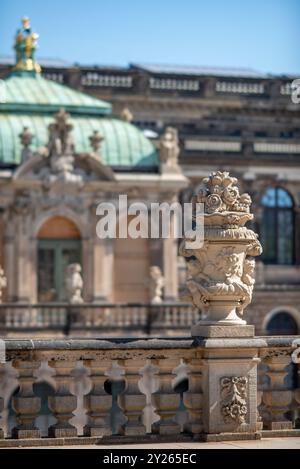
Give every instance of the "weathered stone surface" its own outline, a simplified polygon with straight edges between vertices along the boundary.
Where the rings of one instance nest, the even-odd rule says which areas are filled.
[[[227,338],[241,337],[239,338],[246,337],[254,337],[254,326],[248,325],[236,325],[233,327],[214,325],[195,324],[192,328],[191,333],[193,337],[200,336],[210,338],[224,338],[229,337]]]
[[[199,323],[207,326],[214,325],[229,326],[227,327],[245,325],[246,321],[242,318],[244,310],[251,301],[254,282],[254,262],[253,257],[261,254],[262,249],[255,233],[243,225],[254,217],[250,212],[251,199],[248,193],[240,194],[237,185],[237,179],[229,176],[228,172],[218,171],[203,179],[197,195],[193,199],[196,211],[195,220],[203,224],[203,219],[197,214],[199,210],[196,204],[204,204],[204,239],[201,246],[195,246],[196,236],[195,230],[187,234],[180,247],[180,254],[188,259],[187,267],[188,271],[186,285],[188,290],[184,298],[189,300],[206,315]],[[226,336],[230,336],[229,330]],[[192,334],[196,335],[194,329]],[[203,335],[206,330],[202,330]]]

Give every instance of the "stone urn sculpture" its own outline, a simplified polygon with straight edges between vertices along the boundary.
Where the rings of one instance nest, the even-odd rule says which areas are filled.
[[[254,217],[250,212],[251,199],[249,195],[245,193],[240,195],[236,178],[230,176],[228,172],[222,172],[218,171],[203,179],[198,192],[193,199],[193,204],[202,203],[204,211],[204,241],[202,247],[193,249],[187,249],[186,242],[195,240],[195,231],[187,234],[180,247],[180,254],[187,258],[187,297],[198,308],[202,311],[204,318],[192,330],[192,335],[205,335],[208,326],[220,326],[224,330],[223,326],[241,326],[246,325],[246,321],[242,318],[244,310],[251,300],[254,283],[254,272],[255,262],[253,258],[261,254],[262,248],[255,233],[244,225]]]

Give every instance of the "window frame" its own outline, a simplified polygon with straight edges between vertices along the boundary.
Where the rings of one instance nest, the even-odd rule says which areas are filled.
[[[263,219],[266,211],[272,212],[275,214],[274,219],[274,230],[276,234],[275,239],[275,251],[276,255],[274,260],[266,260],[264,257],[264,251],[262,254],[262,258],[263,262],[267,265],[295,265],[296,261],[296,250],[295,215],[295,206],[294,199],[290,193],[286,188],[279,186],[271,186],[266,189],[260,199],[260,204],[263,210],[261,226],[260,227],[260,235],[262,241],[262,231]],[[279,212],[287,212],[291,213],[292,231],[292,243],[291,262],[279,262],[279,235]],[[278,201],[279,200],[278,195],[279,190],[283,191],[288,195],[291,200],[292,204],[290,207],[286,206],[280,207]],[[263,204],[262,200],[267,193],[271,189],[275,190],[275,206],[270,206]]]

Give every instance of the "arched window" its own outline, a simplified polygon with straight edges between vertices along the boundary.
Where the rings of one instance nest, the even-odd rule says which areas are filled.
[[[266,327],[268,335],[298,335],[298,328],[297,324],[295,320],[289,313],[285,312],[278,312],[271,318]]]
[[[288,192],[281,188],[276,187],[267,189],[261,201],[263,208],[263,215],[261,227],[261,240],[263,248],[263,253],[262,257],[265,263],[272,264],[293,264],[294,260],[294,218],[293,201]]]

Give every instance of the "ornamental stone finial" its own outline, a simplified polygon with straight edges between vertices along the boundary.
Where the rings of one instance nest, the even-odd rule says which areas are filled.
[[[192,328],[192,335],[200,335],[205,336],[210,326],[221,326],[222,333],[226,332],[230,336],[230,331],[222,326],[228,326],[246,325],[246,321],[241,318],[246,307],[251,301],[254,282],[254,272],[255,262],[253,257],[261,254],[262,248],[257,238],[257,234],[243,225],[254,217],[250,212],[251,198],[247,193],[240,194],[237,185],[237,179],[230,176],[228,172],[219,171],[204,179],[193,199],[194,203],[198,202],[204,204],[204,242],[201,248],[192,250],[186,248],[186,241],[193,241],[195,233],[190,234],[181,242],[180,253],[188,259],[187,269],[188,271],[186,284],[190,301],[204,313],[205,318]]]
[[[29,159],[32,155],[32,153],[29,147],[30,147],[31,143],[32,143],[33,135],[28,128],[29,127],[23,127],[23,131],[19,134],[20,141],[22,146],[21,161],[23,163]]]
[[[104,137],[96,130],[95,129],[93,133],[89,138],[90,144],[92,148],[94,153],[99,153],[100,148],[103,140],[104,140]]]
[[[65,155],[72,155],[74,152],[74,144],[72,136],[73,125],[69,123],[70,114],[65,111],[62,107],[54,116],[55,122],[50,124],[48,128],[49,132],[49,139],[48,146],[49,154],[58,156]]]
[[[121,112],[120,116],[122,120],[129,123],[133,121],[133,115],[131,111],[127,108],[125,107]]]
[[[37,73],[41,73],[41,68],[39,64],[35,61],[35,52],[37,48],[37,41],[39,37],[37,33],[32,32],[30,25],[29,17],[24,17],[22,20],[22,27],[17,31],[14,48],[16,52],[16,64],[13,70],[20,71],[24,71]]]
[[[167,127],[162,135],[160,139],[159,146],[160,154],[161,168],[162,172],[174,172],[178,173],[180,170],[178,163],[178,158],[180,151],[179,145],[178,132],[176,128],[171,127]]]
[[[4,272],[3,268],[0,265],[0,303],[2,303],[2,291],[7,285],[7,280],[5,275]]]

